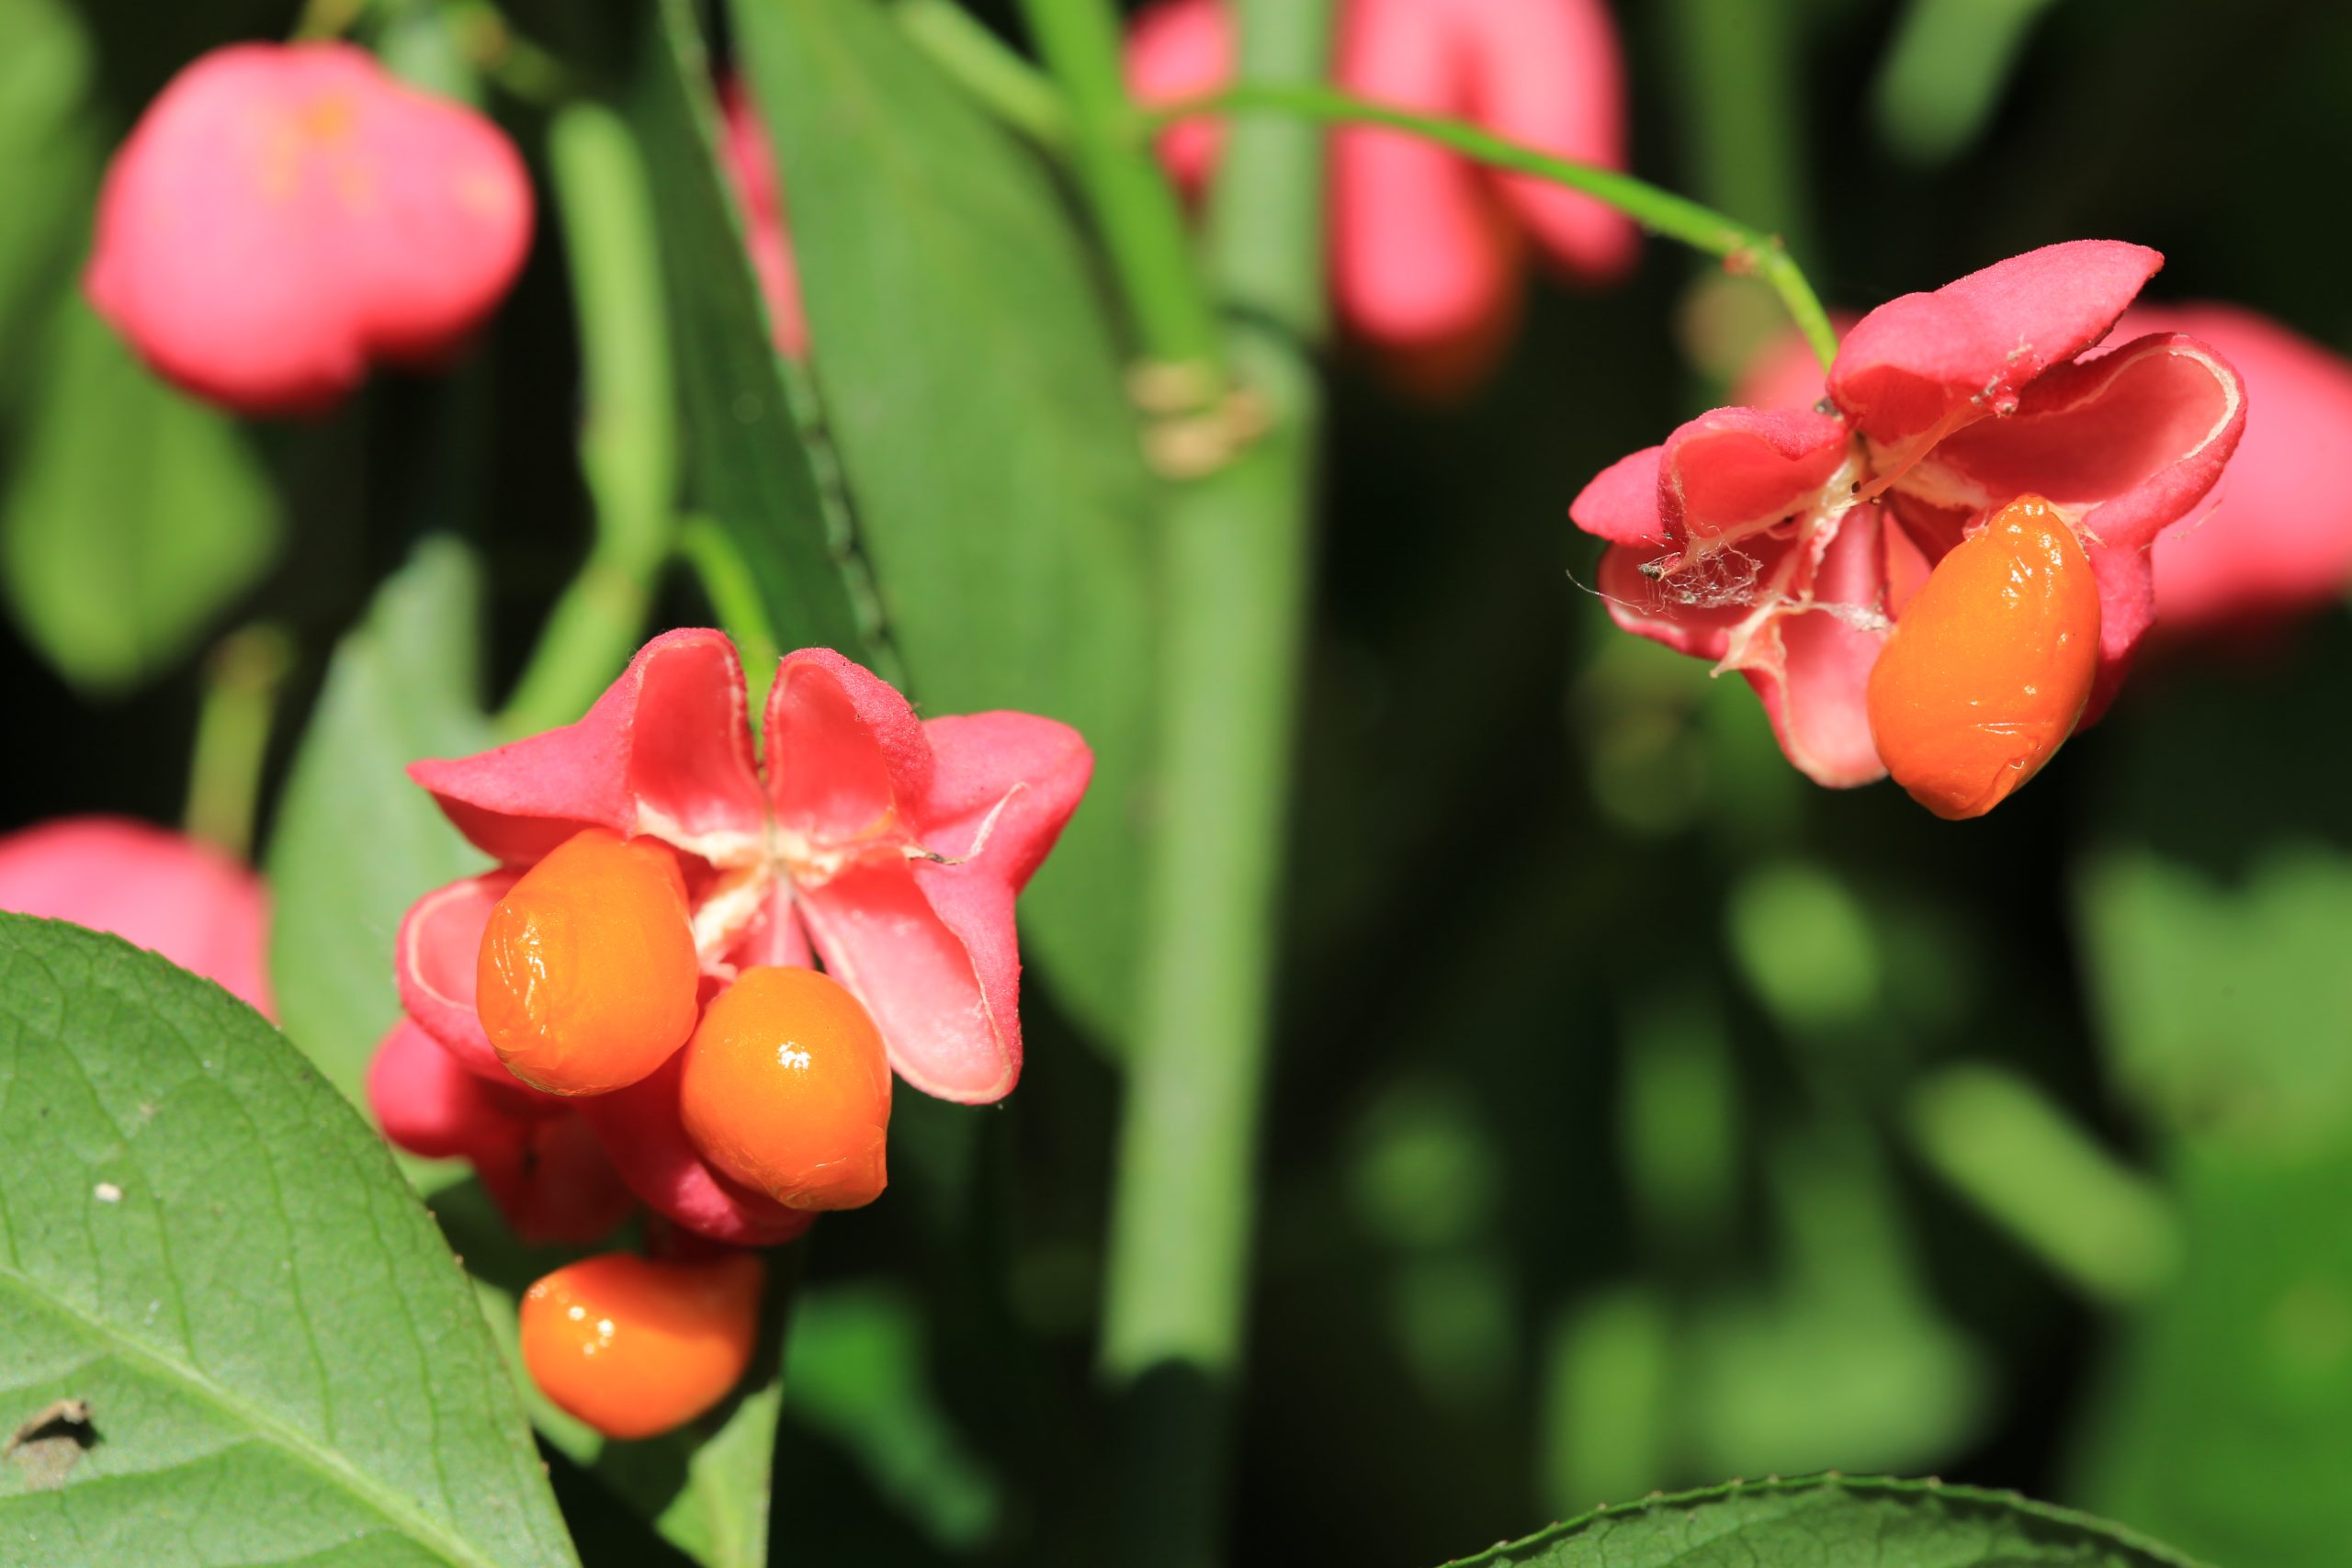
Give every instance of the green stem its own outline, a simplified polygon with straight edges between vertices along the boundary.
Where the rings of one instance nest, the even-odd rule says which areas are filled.
[[[1492,135],[1464,121],[1396,109],[1328,87],[1293,83],[1246,83],[1228,90],[1159,110],[1143,118],[1139,128],[1146,135],[1180,119],[1248,109],[1273,110],[1327,123],[1377,125],[1411,133],[1487,164],[1576,189],[1624,212],[1651,231],[1722,259],[1729,270],[1752,272],[1771,287],[1826,367],[1836,354],[1836,334],[1815,294],[1779,237],[1623,173],[1555,157]]]
[[[992,115],[1039,147],[1057,153],[1069,152],[1073,136],[1068,105],[1057,88],[955,0],[897,0],[892,15],[904,34]]]
[[[751,712],[763,713],[769,683],[773,681],[783,653],[773,630],[756,580],[732,536],[711,517],[696,516],[688,519],[678,539],[680,554],[701,584],[715,614],[736,645],[746,673]]]
[[[1158,164],[1148,143],[1131,134],[1137,112],[1125,87],[1117,14],[1109,0],[1023,0],[1023,9],[1038,50],[1067,99],[1078,175],[1103,239],[1114,276],[1146,361],[1180,372],[1183,407],[1210,407],[1224,391],[1223,348],[1217,318],[1195,261],[1179,195]]]
[[[1227,142],[1210,217],[1208,268],[1231,326],[1225,339],[1239,378],[1265,401],[1270,428],[1224,466],[1173,491],[1163,534],[1159,815],[1147,867],[1148,942],[1138,1032],[1131,1055],[1109,1239],[1102,1367],[1126,1401],[1123,1562],[1190,1568],[1214,1562],[1222,1530],[1226,1440],[1242,1341],[1288,801],[1300,642],[1306,613],[1317,396],[1310,354],[1323,318],[1323,134],[1295,118],[1240,116]],[[1239,11],[1242,78],[1311,76],[1325,68],[1331,0],[1250,0]]]
[[[526,732],[575,720],[624,666],[643,634],[651,592],[673,546],[676,458],[665,306],[649,189],[643,165],[626,126],[608,108],[583,99],[560,112],[549,131],[550,169],[564,227],[578,316],[583,380],[580,459],[594,510],[594,537],[588,559],[556,604],[499,723],[509,732]]]
[[[278,690],[293,661],[288,636],[275,626],[254,625],[224,637],[208,659],[183,823],[187,833],[243,860],[249,858],[254,840],[260,780]]]

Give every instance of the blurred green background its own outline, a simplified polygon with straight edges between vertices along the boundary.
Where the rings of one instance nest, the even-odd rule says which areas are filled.
[[[1459,408],[1402,404],[1337,353],[1260,1240],[1238,1459],[1237,1561],[1422,1564],[1590,1505],[1687,1483],[1824,1468],[1942,1474],[2084,1506],[2236,1568],[2340,1564],[2352,1511],[2352,752],[2342,724],[2352,632],[2337,611],[2255,655],[2185,649],[2141,671],[2114,714],[1994,818],[1954,829],[1883,787],[1826,794],[1784,764],[1747,688],[1611,627],[1565,506],[1592,472],[1708,404],[1774,318],[1769,302],[1657,244],[1625,291],[1581,298],[1542,286],[1504,374]],[[254,0],[0,0],[0,563],[11,754],[0,826],[95,808],[175,819],[203,695],[237,670],[211,650],[231,628],[263,622],[288,638],[260,834],[284,900],[322,836],[419,833],[395,881],[424,886],[466,867],[390,773],[409,754],[469,747],[587,541],[568,273],[553,222],[481,353],[445,380],[385,378],[324,423],[247,426],[193,406],[143,376],[73,292],[100,160],[169,72],[214,42],[286,31],[292,7]],[[2167,253],[2152,298],[2235,300],[2342,351],[2352,337],[2331,172],[2352,167],[2352,10],[2326,0],[1648,0],[1619,6],[1632,72],[1636,171],[1786,233],[1830,303],[1860,308],[2056,239],[2126,237]],[[1078,1562],[1109,1502],[1104,1410],[1089,1384],[1118,1070],[1041,964],[1028,994],[1028,1075],[1003,1109],[978,1113],[902,1095],[891,1200],[821,1228],[791,1345],[775,1517],[782,1556],[813,1562]],[[429,75],[470,12],[391,6],[408,67]],[[544,3],[511,14],[559,57],[598,48],[597,9]],[[332,744],[341,816],[285,787],[313,716]],[[644,1562],[656,1550],[621,1526],[584,1545]],[[526,151],[543,156],[535,110],[497,101]],[[712,614],[682,579],[660,612],[683,623]],[[349,940],[362,990],[385,931]],[[580,1473],[566,1501],[593,1511],[600,1480]]]

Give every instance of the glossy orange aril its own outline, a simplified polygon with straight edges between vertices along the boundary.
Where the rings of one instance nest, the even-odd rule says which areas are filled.
[[[558,1094],[597,1094],[626,1087],[650,1075],[687,1039],[695,1023],[699,971],[683,876],[673,852],[660,843],[592,828],[573,836],[531,868],[494,908],[484,931],[477,967],[477,1009],[486,1037],[509,1071],[527,1084]]]
[[[687,1134],[703,1156],[723,1173],[789,1207],[808,1210],[849,1209],[871,1202],[886,1186],[886,1142],[892,1080],[883,1041],[865,1007],[841,984],[811,969],[753,966],[710,1003],[685,1050],[681,1078],[681,1114]]]
[[[2096,671],[2100,627],[2099,596],[2090,563],[2070,526],[2045,500],[2025,495],[2005,506],[1944,558],[1908,603],[1871,671],[1866,699],[1874,745],[1892,776],[1919,803],[1947,820],[1981,817],[2030,780],[2071,734],[2089,694]]]
[[[619,1253],[600,1255],[560,1268],[531,1285],[518,1310],[522,1357],[536,1384],[555,1404],[609,1438],[636,1438],[658,1435],[692,1420],[721,1401],[748,1368],[755,1341],[764,1270],[756,1256],[738,1252],[703,1262],[658,1261]]]

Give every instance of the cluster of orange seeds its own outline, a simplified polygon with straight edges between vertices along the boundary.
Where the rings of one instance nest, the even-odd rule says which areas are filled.
[[[718,1171],[789,1208],[814,1211],[862,1207],[884,1190],[891,1078],[882,1038],[864,1006],[840,984],[810,969],[748,967],[707,1004],[680,861],[664,844],[591,828],[568,840],[521,877],[492,911],[479,951],[477,1010],[497,1056],[519,1080],[555,1095],[606,1094],[644,1079],[683,1049],[681,1116],[694,1146]],[[561,1268],[531,1287],[521,1308],[523,1359],[538,1386],[558,1405],[612,1438],[648,1437],[695,1418],[722,1399],[750,1362],[763,1271],[757,1257],[738,1251],[701,1262],[662,1261],[609,1253]]]

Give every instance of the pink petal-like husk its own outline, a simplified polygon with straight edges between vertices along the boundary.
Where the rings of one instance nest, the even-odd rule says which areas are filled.
[[[2203,341],[2227,358],[2245,384],[2251,412],[2240,443],[2203,518],[2160,534],[2154,549],[2158,637],[2245,631],[2334,604],[2352,581],[2352,364],[2267,318],[2227,305],[2135,306],[2118,325],[2117,336],[2177,332]]]
[[[423,1157],[467,1159],[516,1233],[528,1243],[589,1243],[610,1234],[635,1202],[585,1124],[560,1103],[531,1099],[518,1083],[504,1089],[469,1071],[413,1021],[404,1021],[387,1034],[371,1061],[366,1084],[369,1104],[388,1142]]]
[[[798,908],[825,970],[852,991],[868,1010],[883,1037],[893,1069],[912,1087],[938,1098],[972,1104],[1001,1099],[1017,1082],[1021,1056],[1017,998],[1018,955],[1013,944],[1012,892],[992,878],[922,879],[903,859],[872,859],[852,865],[820,885],[798,888]]]
[[[107,171],[85,285],[93,304],[160,373],[201,395],[250,412],[303,412],[331,404],[361,378],[368,359],[434,360],[461,343],[504,296],[526,254],[534,218],[527,173],[505,136],[471,108],[422,94],[389,77],[366,51],[343,44],[246,44],[216,49],[182,71],[148,108]]]
[[[2093,724],[2106,712],[2124,682],[2139,645],[2155,622],[2157,605],[2151,551],[2144,548],[2114,548],[2086,541],[2086,550],[2099,591],[2101,615],[2099,659],[2092,689],[2076,728],[2078,731]]]
[[[1377,347],[1422,354],[1447,344],[1492,342],[1491,324],[1517,308],[1516,247],[1498,204],[1476,169],[1456,154],[1399,131],[1351,127],[1334,137],[1331,171],[1334,291],[1338,311],[1351,330]],[[1443,114],[1458,113],[1465,105],[1467,61],[1444,9],[1419,0],[1353,0],[1343,16],[1339,62],[1340,80],[1351,91],[1392,107]],[[1456,383],[1484,367],[1449,367],[1446,380]]]
[[[1740,541],[1820,501],[1825,488],[1850,457],[1850,433],[1839,420],[1805,411],[1723,408],[1687,422],[1669,436],[1659,456],[1659,513],[1669,535],[1679,542]]]
[[[1746,617],[1752,605],[1740,602],[1713,604],[1679,603],[1639,570],[1659,557],[1656,546],[1612,545],[1604,551],[1598,570],[1596,589],[1612,620],[1623,629],[1649,638],[1683,654],[1715,661],[1726,656],[1732,628]],[[1764,540],[1758,552],[1762,574],[1769,577],[1790,547],[1782,541]]]
[[[2042,376],[2024,391],[2013,416],[1978,422],[1948,436],[1898,481],[1898,489],[1980,509],[2001,506],[2019,494],[2038,494],[2058,505],[2086,535],[2115,548],[2145,548],[2163,530],[2188,515],[2214,487],[2236,446],[2247,417],[2243,388],[2234,371],[2209,346],[2178,334],[2153,334]]]
[[[514,1079],[497,1056],[481,1027],[477,1010],[477,966],[483,933],[493,908],[519,877],[514,871],[499,871],[453,883],[424,896],[405,914],[395,942],[395,971],[402,1007],[407,1015],[461,1066],[496,1086],[553,1109],[567,1101]]]
[[[2099,341],[2163,261],[2158,252],[2112,241],[2079,241],[2050,245],[1996,264],[1931,292],[1903,296],[1871,311],[1845,338],[1828,378],[1829,395],[1862,433],[1880,443],[1895,444],[1946,421],[2003,412],[2030,382]]]
[[[953,866],[921,864],[924,877],[986,874],[1016,892],[1027,883],[1081,801],[1091,777],[1094,754],[1076,729],[1056,720],[1019,712],[1001,711],[932,719],[922,725],[935,761],[930,786],[917,811],[924,847],[961,863]]]
[[[1821,609],[1777,612],[1761,630],[1741,673],[1757,692],[1784,753],[1807,776],[1829,787],[1851,787],[1884,776],[1868,727],[1865,695],[1868,674],[1885,638],[1886,571],[1879,509],[1863,505],[1844,513],[1818,564],[1789,561],[1795,542],[1757,535],[1741,547],[1756,562],[1755,587],[1713,603],[1679,604],[1672,596],[1673,577],[1658,582],[1642,575],[1641,566],[1658,558],[1655,547],[1613,545],[1603,554],[1597,587],[1617,626],[1690,656],[1720,662],[1734,654],[1734,631],[1755,612],[1758,595],[1787,569],[1791,597],[1809,587]]]
[[[819,649],[798,650],[785,657],[769,694],[765,722],[767,795],[782,829],[818,842],[839,843],[895,831],[912,832],[910,813],[931,785],[933,757],[922,725],[902,695],[887,682],[835,651]]]
[[[623,1089],[578,1101],[580,1113],[593,1127],[624,1181],[650,1207],[698,1235],[740,1247],[768,1246],[790,1240],[804,1233],[814,1221],[814,1213],[789,1209],[726,1178],[703,1160],[684,1129],[680,1108],[683,1051],[648,1077]]]
[[[1616,461],[1589,482],[1570,504],[1569,518],[1580,530],[1615,544],[1644,549],[1655,557],[1669,541],[1659,506],[1659,468],[1665,447],[1661,446],[1643,449]]]
[[[635,1208],[638,1201],[586,1121],[574,1111],[538,1119],[528,1124],[525,1143],[512,1156],[476,1159],[476,1172],[518,1238],[529,1245],[588,1246],[605,1240]]]
[[[228,856],[185,836],[139,821],[109,817],[56,818],[0,837],[0,908],[68,921],[113,933],[219,984],[266,1015],[273,1010],[266,973],[268,901],[261,880]]]
[[[747,250],[768,311],[773,337],[779,351],[797,361],[808,355],[808,337],[795,259],[786,225],[781,186],[767,131],[747,93],[735,78],[721,79],[717,91],[722,117],[719,147],[721,162],[741,211]]]
[[[778,877],[767,895],[758,914],[722,958],[738,970],[750,966],[814,967],[814,957],[796,908],[792,889],[786,880]]]
[[[1503,137],[1565,159],[1616,169],[1625,166],[1626,135],[1624,71],[1614,24],[1602,0],[1466,0],[1454,8],[1471,53],[1469,117]],[[1589,282],[1607,282],[1626,273],[1638,254],[1639,236],[1630,218],[1588,197],[1529,176],[1489,175],[1540,250],[1574,277]]]
[[[652,836],[719,864],[742,863],[761,853],[765,806],[752,760],[742,672],[732,645],[720,631],[694,628],[667,632],[649,641],[581,721],[461,760],[417,761],[409,770],[471,842],[503,862],[527,864],[587,826]]]
[[[1233,44],[1230,18],[1222,0],[1157,0],[1137,11],[1129,24],[1125,47],[1125,79],[1130,92],[1140,105],[1158,107],[1210,94],[1225,87],[1231,78]],[[1183,121],[1169,128],[1159,139],[1156,151],[1172,178],[1192,194],[1204,188],[1222,142],[1221,124],[1212,118]]]
[[[559,1110],[502,1089],[491,1080],[469,1070],[413,1020],[403,1020],[384,1036],[370,1062],[365,1082],[368,1103],[386,1139],[400,1148],[426,1158],[478,1158],[487,1151],[520,1148],[531,1122]]]
[[[936,759],[924,795],[909,805],[923,848],[944,861],[867,860],[799,893],[801,914],[827,970],[859,997],[876,1019],[898,1075],[923,1093],[970,1104],[1001,1099],[1017,1083],[1022,1057],[1015,897],[1055,842],[1091,778],[1092,754],[1077,732],[1057,722],[1023,714],[1001,712],[935,719],[922,726]]]
[[[1885,581],[1879,509],[1864,505],[1845,513],[1813,576],[1813,593],[1820,608],[1775,617],[1781,652],[1779,670],[1753,666],[1741,671],[1758,694],[1785,755],[1808,777],[1828,787],[1854,787],[1885,776],[1870,728],[1866,701],[1868,678],[1890,632],[1883,618]]]

